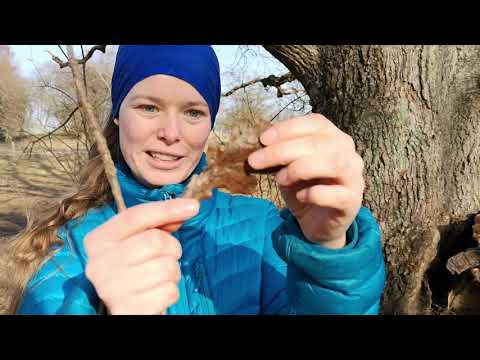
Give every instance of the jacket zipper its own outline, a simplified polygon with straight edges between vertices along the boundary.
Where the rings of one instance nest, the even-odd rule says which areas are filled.
[[[163,193],[163,199],[166,200],[173,199],[175,198],[175,194],[170,193],[166,191],[164,192]]]

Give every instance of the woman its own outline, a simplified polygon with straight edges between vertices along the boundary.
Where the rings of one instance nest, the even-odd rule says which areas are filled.
[[[251,154],[248,160],[254,169],[284,166],[276,175],[287,208],[281,212],[269,201],[243,196],[236,196],[215,190],[211,199],[200,201],[180,198],[193,174],[201,173],[207,162],[203,151],[216,117],[220,100],[220,82],[218,61],[211,46],[119,46],[112,81],[112,116],[106,125],[104,133],[117,168],[117,175],[128,210],[117,215],[98,152],[94,147],[89,162],[81,174],[79,191],[51,210],[51,214],[34,223],[23,233],[14,250],[16,257],[26,265],[17,282],[26,288],[16,303],[16,314],[95,314],[100,300],[105,304],[110,314],[378,314],[385,276],[379,229],[369,210],[361,207],[364,187],[362,159],[356,154],[353,141],[323,116],[316,114],[280,122],[264,132],[260,138],[265,147]]]

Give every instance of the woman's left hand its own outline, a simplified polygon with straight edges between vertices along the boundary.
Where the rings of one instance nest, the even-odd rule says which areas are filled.
[[[351,137],[340,130],[331,122],[319,113],[291,119],[275,124],[261,135],[260,140],[266,147],[251,154],[248,159],[251,166],[256,169],[263,169],[278,166],[285,166],[276,174],[276,180],[279,185],[285,203],[295,216],[305,236],[309,241],[331,248],[340,248],[346,245],[346,232],[356,216],[361,206],[365,184],[363,176],[364,161],[356,152],[354,142]]]

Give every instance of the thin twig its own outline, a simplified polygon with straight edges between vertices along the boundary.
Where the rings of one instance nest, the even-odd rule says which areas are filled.
[[[73,46],[68,45],[67,49],[69,57],[68,63],[73,75],[79,101],[79,109],[87,120],[95,140],[103,161],[107,178],[116,204],[119,212],[126,210],[126,207],[116,175],[116,169],[112,159],[105,139],[101,131],[98,121],[95,116],[91,105],[87,99],[81,78],[79,69],[80,63],[74,56]],[[86,57],[82,61],[86,62],[92,55],[98,45],[90,50]],[[102,46],[104,52],[106,46]]]
[[[87,55],[80,60],[76,60],[76,63],[81,65],[82,64],[86,63],[93,55],[96,50],[100,51],[104,53],[105,53],[107,45],[97,45],[93,47],[92,47],[87,54]],[[50,55],[53,61],[54,61],[58,64],[61,69],[70,66],[69,61],[65,62],[64,62],[60,59],[47,50],[47,51]],[[72,45],[68,45],[67,48],[70,46]],[[74,53],[73,55],[72,59],[73,57],[74,59]]]
[[[86,96],[88,97],[88,90],[86,76],[86,62],[83,62],[82,64],[83,72],[83,76],[85,91]],[[82,44],[81,47],[82,59],[85,59],[84,49]]]
[[[222,94],[223,97],[226,97],[231,95],[235,92],[239,90],[247,87],[256,83],[261,82],[262,78],[258,78],[247,82],[235,87],[228,91]]]
[[[262,185],[263,177],[264,176],[260,175],[257,177],[258,189],[259,187],[260,197],[264,198],[263,197],[263,190]]]
[[[255,123],[255,117],[252,110],[251,103],[248,92],[247,93],[246,88],[243,89],[245,97],[247,103],[247,107],[250,114],[250,121],[249,121],[251,125],[254,125]]]
[[[57,91],[61,93],[67,97],[74,102],[76,102],[76,101],[73,97],[63,90],[52,85],[48,84],[43,84],[45,85],[36,85],[31,87],[36,88],[50,88]]]
[[[29,60],[32,64],[37,74],[40,78],[44,84],[48,84],[47,83],[43,76],[40,72],[35,63],[33,60],[29,59]]]
[[[90,49],[86,56],[82,57],[84,58],[78,61],[79,64],[85,64],[93,55],[95,51],[102,51],[100,52],[105,53],[106,51],[106,46],[108,45],[96,45]]]
[[[88,143],[88,132],[86,124],[85,119],[82,118],[82,125],[84,132],[85,137],[85,141],[83,143],[84,146],[87,151],[87,153],[90,147]]]
[[[222,146],[225,145],[225,144],[213,128],[212,130],[213,135],[214,133],[214,137],[215,135],[218,141],[219,141]]]
[[[26,131],[24,132],[27,133],[27,134],[38,139],[38,143],[39,142],[43,143],[45,147],[44,146],[45,150],[46,150],[51,153],[51,154],[63,169],[67,175],[68,176],[74,181],[74,179],[70,173],[65,167],[63,163],[59,160],[56,154],[49,148],[47,144],[45,144],[44,140],[39,138],[35,135]],[[31,152],[29,157],[30,158],[31,156]]]
[[[27,144],[27,145],[20,156],[22,156],[26,149],[31,145],[31,148],[29,158],[33,155],[32,154],[33,146],[40,141],[47,137],[49,137],[55,133],[59,130],[67,125],[70,120],[77,111],[79,109],[78,106],[70,113],[67,118],[62,124],[51,131],[47,134],[43,135],[40,137],[35,136],[36,140],[33,141]]]
[[[20,156],[24,153],[26,148],[31,144],[31,148],[33,149],[33,146],[40,141],[47,137],[49,137],[56,132],[62,128],[66,126],[73,116],[78,109],[79,111],[79,107],[76,107],[69,115],[65,121],[59,126],[47,134],[44,135],[40,137],[39,138],[35,136],[37,139],[28,144],[27,145],[24,150]],[[32,150],[30,151],[30,155],[31,157],[31,152]]]
[[[279,116],[281,112],[282,112],[289,106],[298,100],[307,95],[306,93],[302,95],[297,97],[291,101],[280,110],[274,117],[269,120],[271,122],[277,117]]]
[[[52,53],[50,51],[46,50],[46,51],[51,57],[53,61],[57,63],[60,67],[61,69],[68,66],[68,62],[64,62]]]
[[[235,87],[232,89],[222,94],[223,98],[231,95],[235,92],[240,89],[245,88],[256,83],[261,83],[265,88],[269,87],[275,87],[277,90],[277,97],[281,97],[288,94],[281,88],[281,85],[296,80],[292,73],[289,72],[285,74],[280,76],[271,75],[267,77],[254,79]]]
[[[68,60],[68,58],[67,54],[66,54],[61,46],[62,45],[57,45],[65,57],[66,60]]]

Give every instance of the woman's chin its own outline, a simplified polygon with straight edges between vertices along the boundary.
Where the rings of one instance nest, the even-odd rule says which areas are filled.
[[[178,184],[184,181],[188,177],[185,173],[184,169],[179,168],[174,170],[162,170],[154,169],[156,170],[147,169],[142,176],[149,185],[151,187],[158,187],[171,184]]]
[[[160,176],[152,174],[148,174],[150,175],[145,177],[144,178],[151,188],[152,187],[160,187],[166,185],[173,184],[177,184],[182,182],[181,176],[176,176],[172,174],[164,175],[165,176]]]

